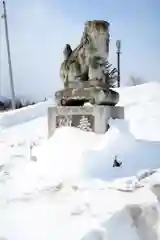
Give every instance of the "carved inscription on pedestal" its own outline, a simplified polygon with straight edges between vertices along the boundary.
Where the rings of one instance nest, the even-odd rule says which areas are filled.
[[[79,114],[75,115],[62,115],[56,116],[56,128],[64,126],[71,126],[79,128],[85,131],[94,131],[94,116],[92,115],[86,115]]]

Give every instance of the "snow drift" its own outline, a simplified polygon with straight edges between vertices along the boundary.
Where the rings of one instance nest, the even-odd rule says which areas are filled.
[[[16,125],[21,124],[25,122],[30,121],[39,117],[45,116],[47,114],[48,106],[53,102],[50,100],[47,101],[38,103],[34,105],[32,105],[11,111],[11,110],[7,112],[1,113],[0,114],[0,128],[9,127]]]
[[[136,175],[138,171],[143,169],[156,168],[160,166],[159,162],[160,156],[160,143],[154,142],[136,140],[134,136],[129,131],[128,124],[121,120],[112,120],[110,123],[110,130],[103,135],[99,135],[92,133],[83,131],[75,128],[65,127],[57,129],[52,138],[43,145],[38,147],[34,151],[33,153],[37,158],[39,166],[42,165],[43,173],[46,169],[46,175],[61,181],[82,178],[80,179],[97,178],[103,180],[111,180],[122,177],[130,177]],[[116,155],[122,163],[122,166],[118,168],[113,168],[113,162]]]

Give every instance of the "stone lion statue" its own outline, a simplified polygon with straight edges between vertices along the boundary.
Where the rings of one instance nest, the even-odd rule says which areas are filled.
[[[109,50],[109,23],[105,21],[101,20],[96,20],[92,21],[86,21],[83,35],[79,44],[76,49],[72,50],[71,46],[67,43],[63,52],[64,56],[64,60],[60,68],[60,75],[65,87],[67,87],[69,82],[72,82],[80,80],[82,81],[86,81],[90,79],[97,79],[104,80],[103,61],[108,58]]]

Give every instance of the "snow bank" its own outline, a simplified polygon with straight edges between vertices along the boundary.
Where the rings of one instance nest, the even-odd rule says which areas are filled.
[[[47,114],[47,110],[49,105],[51,102],[52,101],[44,101],[46,102],[41,102],[34,105],[32,105],[22,108],[12,111],[5,112],[0,114],[0,126],[1,128],[6,127],[12,127],[10,126],[21,124],[27,121],[29,121],[39,117],[41,117]]]
[[[130,131],[135,137],[139,139],[143,139],[151,141],[160,141],[160,113],[159,109],[160,103],[160,84],[152,82],[152,83],[143,84],[138,86],[132,87],[122,88],[118,89],[118,90],[120,94],[120,100],[119,105],[121,105],[125,107],[125,119],[128,120],[130,127],[129,126]]]
[[[140,105],[139,104],[146,102],[158,101],[159,103],[160,99],[160,93],[159,95],[160,89],[160,83],[156,82],[149,82],[151,83],[147,83],[140,85],[129,87],[124,87],[115,89],[120,93],[119,105],[126,106]]]
[[[10,198],[15,198],[20,197],[25,193],[32,193],[36,190],[39,190],[51,186],[56,186],[61,183],[68,183],[72,184],[73,182],[95,177],[95,168],[97,168],[96,173],[98,173],[97,178],[103,179],[102,169],[105,174],[105,178],[108,179],[116,177],[121,169],[117,170],[112,167],[114,156],[122,152],[129,151],[128,148],[131,147],[135,140],[125,129],[127,128],[123,121],[119,121],[119,128],[113,125],[105,135],[98,135],[92,132],[86,132],[76,128],[68,127],[58,128],[52,138],[46,141],[41,145],[34,148],[32,152],[32,157],[36,156],[37,162],[30,161],[29,155],[26,161],[18,162],[18,164],[14,164],[14,168],[7,169],[12,180],[7,182],[6,187]],[[27,149],[24,145],[24,150],[29,152],[29,148]],[[93,157],[97,152],[98,158]],[[104,148],[108,158],[103,152]],[[118,144],[120,140],[122,144]],[[115,143],[117,146],[115,149]]]
[[[112,180],[116,178],[124,177],[128,177],[136,175],[140,170],[147,169],[154,169],[160,167],[160,142],[138,141],[134,139],[134,140],[130,138],[123,133],[119,133],[116,140],[112,143],[106,144],[104,148],[99,151],[95,150],[88,151],[86,156],[87,160],[84,168],[87,172],[87,174],[95,178],[99,178],[105,180]],[[112,168],[114,155],[117,155],[118,152],[119,159],[122,163],[120,168]]]
[[[42,170],[45,178],[52,179],[52,183],[58,183],[65,180],[74,181],[80,178],[82,179],[95,178],[103,180],[112,180],[123,177],[130,177],[136,175],[140,170],[160,167],[159,161],[160,157],[160,143],[136,140],[132,134],[128,130],[127,123],[121,120],[112,120],[110,123],[110,130],[103,135],[99,135],[92,133],[83,131],[75,128],[65,127],[57,129],[53,137],[46,141],[44,145],[38,147],[33,150],[33,155],[36,156],[38,165]],[[116,155],[122,163],[122,166],[118,168],[113,168],[113,162]]]
[[[54,134],[53,137],[48,140],[41,146],[36,147],[33,151],[33,155],[37,157],[37,165],[39,169],[41,169],[46,179],[53,184],[58,183],[65,180],[75,180],[82,176],[83,172],[82,167],[85,159],[83,153],[89,149],[95,148],[102,139],[104,135],[97,135],[92,132],[89,133],[76,128],[68,127],[63,127],[57,129]]]
[[[94,229],[92,230],[83,237],[82,240],[88,240],[109,239],[116,240],[121,239],[126,240],[130,239],[131,240],[157,240],[160,232],[159,233],[160,223],[160,211],[158,204],[149,202],[149,205],[137,204],[133,204],[127,205],[119,211],[115,212],[110,218],[105,221],[101,223],[99,229]]]
[[[131,194],[115,191],[108,189],[102,184],[97,187],[92,181],[92,186],[85,185],[85,189],[77,189],[76,191],[70,188],[64,189],[56,193],[52,188],[45,189],[39,193],[39,195],[26,194],[22,198],[9,202],[1,209],[0,222],[3,216],[4,216],[0,230],[0,237],[4,237],[10,240],[33,240],[37,239],[42,240],[46,239],[49,240],[55,239],[56,240],[66,239],[75,240],[95,240],[104,239],[117,240],[121,239],[128,240],[128,239],[135,240],[157,240],[160,234],[160,212],[156,196],[147,188],[143,188],[136,191]]]

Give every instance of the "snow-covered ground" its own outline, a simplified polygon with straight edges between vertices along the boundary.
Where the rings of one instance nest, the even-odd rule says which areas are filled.
[[[64,239],[75,240],[160,240],[160,234],[160,147],[160,83],[151,83],[138,86],[120,89],[120,105],[125,106],[125,120],[110,120],[111,127],[105,135],[99,135],[68,127],[57,129],[53,137],[47,141],[47,107],[49,103],[44,103],[13,112],[6,113],[0,115],[0,210],[0,239],[7,240],[60,240]],[[113,159],[117,155],[122,164],[120,168],[113,168]]]

